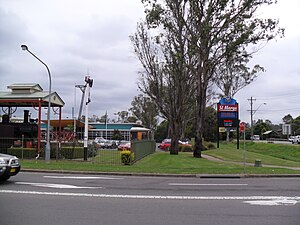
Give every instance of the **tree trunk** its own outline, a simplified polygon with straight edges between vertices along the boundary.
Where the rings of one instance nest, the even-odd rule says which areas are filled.
[[[204,119],[206,103],[206,90],[201,84],[201,87],[198,87],[197,106],[197,116],[196,114],[197,122],[196,135],[195,140],[195,144],[194,149],[193,156],[197,158],[202,158],[201,153],[204,148],[203,145],[203,135]]]
[[[230,139],[230,128],[227,128],[226,131],[226,142],[229,143]]]
[[[180,126],[179,122],[175,119],[170,122],[171,126],[171,130],[172,134],[171,137],[172,137],[171,141],[170,152],[171,155],[178,155],[179,149],[178,143],[180,136]]]

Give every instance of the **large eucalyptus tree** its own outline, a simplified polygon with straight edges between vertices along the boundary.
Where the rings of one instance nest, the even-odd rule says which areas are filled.
[[[240,59],[242,63],[250,59],[252,54],[258,51],[259,47],[278,36],[283,35],[283,30],[278,27],[278,20],[258,17],[258,11],[263,7],[276,3],[276,0],[163,0],[159,1],[155,0],[142,0],[145,6],[146,19],[148,27],[144,27],[144,33],[151,32],[157,35],[155,37],[163,37],[164,41],[160,42],[160,38],[156,38],[159,44],[154,48],[149,47],[155,43],[148,35],[146,45],[151,51],[148,55],[140,53],[147,52],[140,48],[142,42],[136,40],[142,40],[141,36],[133,41],[135,47],[135,51],[142,63],[148,77],[146,80],[144,72],[143,83],[150,96],[152,96],[158,101],[162,99],[158,89],[166,91],[164,97],[170,96],[174,100],[181,99],[178,96],[182,94],[182,89],[178,82],[184,85],[189,84],[192,90],[195,91],[196,113],[197,126],[196,135],[196,142],[194,150],[194,157],[201,157],[205,109],[206,108],[208,87],[211,83],[221,79],[221,73],[218,78],[216,71],[222,65],[226,65],[229,59]],[[160,108],[164,115],[174,113],[174,107],[168,107],[168,111],[166,111],[166,104],[161,104]],[[172,104],[176,103],[176,111],[185,105],[186,100],[173,102]],[[180,124],[179,117],[175,115],[171,118],[178,124]],[[193,97],[188,93],[184,92],[184,96]],[[141,34],[138,28],[137,34]],[[159,74],[160,79],[152,79],[158,77]],[[179,78],[183,75],[183,80]],[[168,92],[172,89],[172,93]]]

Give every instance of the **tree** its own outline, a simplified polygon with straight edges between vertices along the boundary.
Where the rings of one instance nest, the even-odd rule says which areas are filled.
[[[277,28],[278,21],[272,20],[264,20],[256,17],[255,13],[260,6],[267,4],[273,4],[275,1],[265,0],[242,0],[240,1],[218,0],[200,1],[189,1],[190,5],[190,34],[194,43],[195,53],[198,58],[195,73],[197,80],[197,122],[196,143],[194,153],[194,157],[201,157],[203,130],[204,124],[205,104],[208,84],[213,80],[218,80],[219,78],[214,77],[216,69],[219,65],[225,64],[228,59],[235,59],[240,58],[248,59],[253,53],[247,46],[253,46],[262,42],[266,42],[274,38],[278,34],[282,34],[282,30]]]
[[[194,149],[194,157],[201,157],[202,144],[204,129],[204,122],[208,88],[211,83],[219,79],[216,75],[216,69],[221,65],[226,65],[227,60],[236,59],[243,59],[242,62],[246,62],[258,49],[253,47],[266,43],[279,35],[283,35],[283,29],[278,28],[278,20],[258,18],[256,14],[258,9],[265,5],[270,5],[277,2],[274,0],[242,0],[238,1],[226,0],[163,0],[158,2],[157,0],[142,0],[146,8],[146,16],[149,27],[160,31],[163,29],[167,35],[167,40],[162,47],[163,51],[156,51],[152,48],[151,54],[146,55],[140,54],[140,61],[144,62],[143,66],[149,62],[151,66],[147,73],[153,75],[166,74],[166,70],[169,76],[163,78],[167,81],[180,81],[177,76],[184,74],[188,77],[187,81],[192,81],[194,85],[196,108],[196,143]],[[171,97],[174,98],[182,93],[180,87],[173,85],[173,91]],[[155,86],[153,87],[165,88],[165,85],[159,86],[154,79],[149,79],[148,87]],[[181,122],[177,121],[174,125],[174,119],[183,119],[172,115],[171,127]],[[165,61],[162,65],[158,59],[161,55],[165,57]],[[143,42],[136,42],[135,47],[139,47]],[[186,73],[180,73],[179,68],[183,69]],[[179,101],[178,108],[184,105]],[[151,46],[147,41],[146,46]],[[155,90],[150,90],[151,94]],[[166,52],[170,54],[161,54]]]
[[[112,139],[115,140],[122,140],[123,138],[121,132],[117,129],[118,130],[114,130],[113,133]]]
[[[161,122],[157,127],[155,132],[154,137],[157,142],[161,142],[163,140],[170,137],[168,135],[169,124],[167,120],[165,120]]]
[[[142,121],[142,124],[148,128],[153,129],[155,129],[157,125],[158,121],[158,112],[156,104],[148,97],[144,96],[141,94],[139,95],[134,97],[133,101],[131,103],[132,107],[129,109],[132,113],[137,119]]]
[[[263,72],[264,68],[256,64],[251,70],[247,65],[251,56],[249,55],[248,57],[242,58],[239,57],[225,60],[225,62],[220,64],[216,66],[215,73],[215,83],[222,92],[220,97],[233,97],[237,92],[251,83],[255,80],[259,72]]]
[[[103,115],[102,115],[98,121],[101,123],[109,123],[110,119],[108,117],[107,112]]]
[[[129,115],[129,112],[124,110],[119,112],[115,114],[119,115],[118,116],[118,122],[120,122],[120,121],[124,123],[125,121],[126,123]]]
[[[216,141],[217,139],[217,114],[216,110],[212,107],[206,107],[205,111],[204,128],[203,136],[205,140],[210,141]],[[194,118],[189,121],[184,134],[186,138],[193,138],[196,131],[196,118]]]
[[[291,127],[294,135],[300,135],[300,116],[299,116],[294,119],[293,120],[291,124]]]
[[[282,120],[284,123],[285,124],[289,124],[293,122],[293,117],[289,114],[285,115],[282,119]]]
[[[131,38],[134,47],[134,51],[143,66],[144,71],[141,71],[141,78],[139,84],[139,89],[151,99],[157,106],[162,117],[168,120],[172,136],[172,140],[170,150],[170,154],[178,154],[178,142],[183,130],[183,124],[190,109],[189,101],[193,98],[194,88],[191,74],[190,65],[186,63],[191,60],[192,56],[187,51],[188,41],[186,37],[186,30],[183,23],[177,23],[179,20],[170,20],[166,19],[171,26],[165,27],[165,32],[161,33],[157,36],[151,37],[147,30],[146,24],[140,23],[137,28],[137,32]],[[156,15],[150,13],[147,18],[148,25],[152,25]],[[181,10],[175,3],[174,5],[177,11]],[[158,5],[155,10],[160,10]]]

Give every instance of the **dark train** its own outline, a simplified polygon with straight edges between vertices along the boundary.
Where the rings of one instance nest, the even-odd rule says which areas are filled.
[[[38,126],[34,120],[30,119],[29,118],[29,110],[24,110],[24,118],[23,123],[13,123],[9,121],[9,116],[7,115],[3,115],[2,118],[2,124],[0,124],[0,136],[1,138],[5,137],[14,138],[22,138],[22,134],[25,139],[31,138],[33,138],[31,139],[37,138],[38,132]]]

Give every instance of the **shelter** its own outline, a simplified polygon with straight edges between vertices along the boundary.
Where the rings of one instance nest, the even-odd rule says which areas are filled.
[[[16,83],[6,87],[12,91],[4,92],[0,92],[0,106],[3,110],[8,116],[10,118],[12,111],[18,107],[32,107],[38,109],[38,152],[40,152],[41,134],[41,115],[42,107],[48,107],[49,97],[49,91],[44,91],[39,84],[33,83]],[[59,121],[61,121],[61,115],[62,111],[61,109],[65,104],[59,95],[55,92],[50,92],[50,103],[51,107],[59,107]]]

